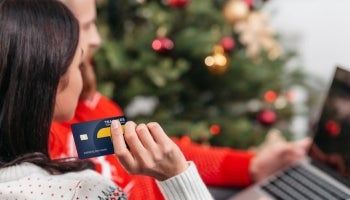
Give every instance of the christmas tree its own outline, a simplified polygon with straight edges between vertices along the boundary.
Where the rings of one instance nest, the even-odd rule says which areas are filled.
[[[106,0],[98,2],[98,25],[104,42],[94,59],[98,76],[100,91],[115,100],[126,112],[128,119],[138,122],[158,121],[169,135],[189,138],[199,143],[240,148],[246,148],[259,144],[270,130],[278,130],[289,140],[293,135],[290,130],[288,124],[294,115],[292,86],[305,84],[306,75],[299,67],[287,68],[288,61],[297,56],[295,51],[281,47],[278,41],[278,36],[268,24],[268,14],[263,11],[264,1],[234,0]]]

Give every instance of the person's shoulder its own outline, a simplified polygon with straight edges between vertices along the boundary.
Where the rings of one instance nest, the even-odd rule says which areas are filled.
[[[78,172],[72,172],[65,174],[61,175],[61,178],[72,180],[79,180],[79,182],[76,186],[76,190],[75,197],[80,199],[88,197],[92,197],[96,199],[109,199],[114,198],[119,199],[124,197],[126,200],[126,195],[119,186],[115,185],[111,180],[104,177],[95,171],[87,169],[89,170],[85,170]]]
[[[84,101],[85,106],[89,108],[89,114],[90,114],[99,118],[108,117],[112,117],[116,116],[123,115],[123,111],[119,105],[110,98],[98,92],[97,91],[93,98],[88,101]],[[83,113],[81,109],[79,114]],[[79,112],[78,108],[77,110],[77,114]],[[85,115],[87,111],[85,109]]]
[[[110,180],[92,170],[85,170],[77,172],[71,172],[58,175],[54,175],[50,174],[45,170],[31,163],[25,163],[20,165],[2,169],[0,171],[0,199],[10,199],[16,197],[22,197],[18,199],[83,199],[87,198],[98,199],[104,199],[112,197],[127,197],[122,191],[121,188],[116,185]]]
[[[110,98],[102,94],[99,95],[101,95],[100,98],[100,102],[103,102],[101,103],[106,104],[114,107],[119,110],[122,110],[118,104]]]
[[[76,111],[76,115],[75,118],[80,119],[80,118],[85,119],[87,113],[89,114],[91,118],[96,118],[117,116],[123,114],[123,112],[121,108],[118,104],[108,97],[98,92],[97,92],[89,99],[79,101]]]
[[[42,168],[33,164],[29,163],[22,163],[22,164],[1,169],[0,172],[1,179],[0,186],[0,199],[59,199],[57,198],[66,199],[72,199],[75,195],[77,188],[80,182],[79,180],[63,179],[58,176],[52,175]]]

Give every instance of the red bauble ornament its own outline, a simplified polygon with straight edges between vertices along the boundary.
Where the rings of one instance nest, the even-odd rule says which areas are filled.
[[[219,126],[220,125],[214,124],[210,126],[210,133],[213,135],[218,135],[221,131],[221,127]]]
[[[340,125],[336,122],[332,120],[328,120],[330,121],[327,121],[325,127],[327,131],[329,134],[330,135],[334,137],[338,136],[340,133],[340,129],[341,131]]]
[[[233,38],[231,37],[224,37],[220,42],[220,43],[223,48],[225,52],[229,52],[232,51],[235,46],[235,42]]]
[[[262,125],[266,125],[267,126],[271,125],[276,122],[277,118],[276,113],[271,110],[263,110],[265,111],[261,111],[258,115],[258,120]]]
[[[174,43],[169,38],[165,37],[161,37],[156,39],[152,42],[152,47],[155,51],[160,53],[164,53],[168,52],[172,50],[174,46]]]
[[[169,0],[167,1],[170,6],[174,8],[182,8],[186,6],[188,4],[189,0]]]

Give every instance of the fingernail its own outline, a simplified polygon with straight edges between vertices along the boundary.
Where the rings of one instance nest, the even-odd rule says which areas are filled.
[[[119,126],[117,120],[112,120],[111,126],[113,129],[117,129]]]

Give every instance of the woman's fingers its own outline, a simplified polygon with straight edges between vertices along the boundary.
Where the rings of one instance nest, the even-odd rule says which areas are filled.
[[[141,174],[151,176],[159,180],[164,180],[175,175],[180,173],[186,169],[188,165],[184,156],[180,150],[176,145],[165,133],[158,123],[141,124],[137,125],[133,121],[128,121],[125,125],[124,135],[122,134],[122,130],[119,122],[114,122],[113,120],[111,127],[113,144],[116,155],[127,171],[132,174]]]
[[[125,142],[123,133],[123,129],[119,121],[120,120],[113,120],[111,124],[111,129],[112,141],[114,148],[114,150],[115,154],[121,163],[127,168],[131,168],[131,169],[135,168],[136,164],[136,162],[133,156],[129,150],[127,145]],[[126,128],[125,126],[125,130],[126,132]]]
[[[171,139],[168,137],[162,128],[158,123],[154,122],[151,122],[147,124],[148,129],[149,129],[151,134],[154,139],[155,142],[159,144],[168,144]]]
[[[136,127],[136,131],[137,135],[143,146],[143,147],[149,151],[156,151],[157,149],[157,144],[156,144],[154,139],[148,128],[145,124],[140,124]]]

